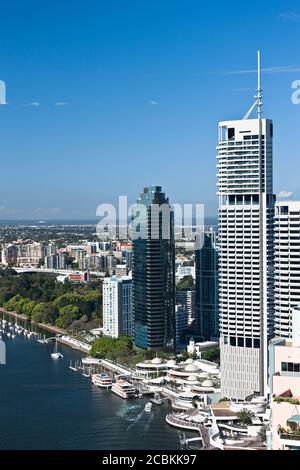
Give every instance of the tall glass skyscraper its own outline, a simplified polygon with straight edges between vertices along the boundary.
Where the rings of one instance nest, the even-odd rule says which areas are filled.
[[[141,236],[133,241],[132,275],[133,281],[133,321],[134,341],[136,346],[146,349],[175,349],[175,251],[174,228],[174,214],[169,202],[160,186],[145,187],[137,202],[139,208],[135,216],[137,231]]]
[[[206,340],[214,339],[219,337],[219,322],[218,299],[218,254],[216,242],[216,233],[212,228],[205,230],[203,234],[203,243],[200,249],[196,250],[195,254],[196,268],[196,298],[195,302],[196,318],[197,333]]]

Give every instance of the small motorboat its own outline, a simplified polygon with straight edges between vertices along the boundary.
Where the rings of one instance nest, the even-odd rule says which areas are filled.
[[[148,413],[150,413],[152,410],[152,404],[153,403],[149,402],[145,405],[144,411]]]

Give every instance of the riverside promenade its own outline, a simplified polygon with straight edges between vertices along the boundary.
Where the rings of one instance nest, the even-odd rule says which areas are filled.
[[[36,327],[44,330],[59,336],[57,336],[57,341],[76,350],[86,354],[90,351],[90,345],[82,342],[72,337],[67,334],[66,330],[52,325],[41,323],[35,322],[28,319],[25,315],[19,314],[14,311],[8,311],[1,307],[0,308],[0,315],[3,314],[25,322],[27,322]]]

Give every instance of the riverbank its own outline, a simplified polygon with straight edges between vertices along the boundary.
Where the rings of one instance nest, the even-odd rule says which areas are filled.
[[[25,315],[19,314],[13,311],[8,311],[6,310],[2,307],[0,307],[0,313],[14,317],[14,318],[29,322],[33,325],[52,333],[65,335],[66,334],[67,334],[66,330],[60,328],[49,324],[38,323],[28,319]]]
[[[88,353],[87,346],[89,345],[80,344],[80,342],[74,338],[70,337],[64,329],[51,325],[42,323],[38,323],[33,321],[28,320],[28,319],[25,315],[19,314],[13,311],[8,311],[1,307],[0,308],[0,313],[23,321],[29,322],[36,327],[44,330],[54,334],[55,335],[61,335],[64,337],[57,337],[57,341],[73,349],[81,352],[86,354]]]

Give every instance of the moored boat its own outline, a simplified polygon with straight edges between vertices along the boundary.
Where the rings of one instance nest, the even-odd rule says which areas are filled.
[[[136,398],[137,396],[137,391],[135,387],[131,384],[125,380],[119,380],[113,384],[111,390],[116,394],[122,398],[127,399],[132,398]]]
[[[108,375],[104,374],[93,374],[92,377],[92,383],[97,386],[103,388],[111,388],[113,384],[112,380]]]
[[[62,353],[58,352],[57,343],[57,339],[55,342],[55,346],[54,351],[55,352],[51,353],[51,357],[54,359],[59,359],[63,358],[63,357]]]

